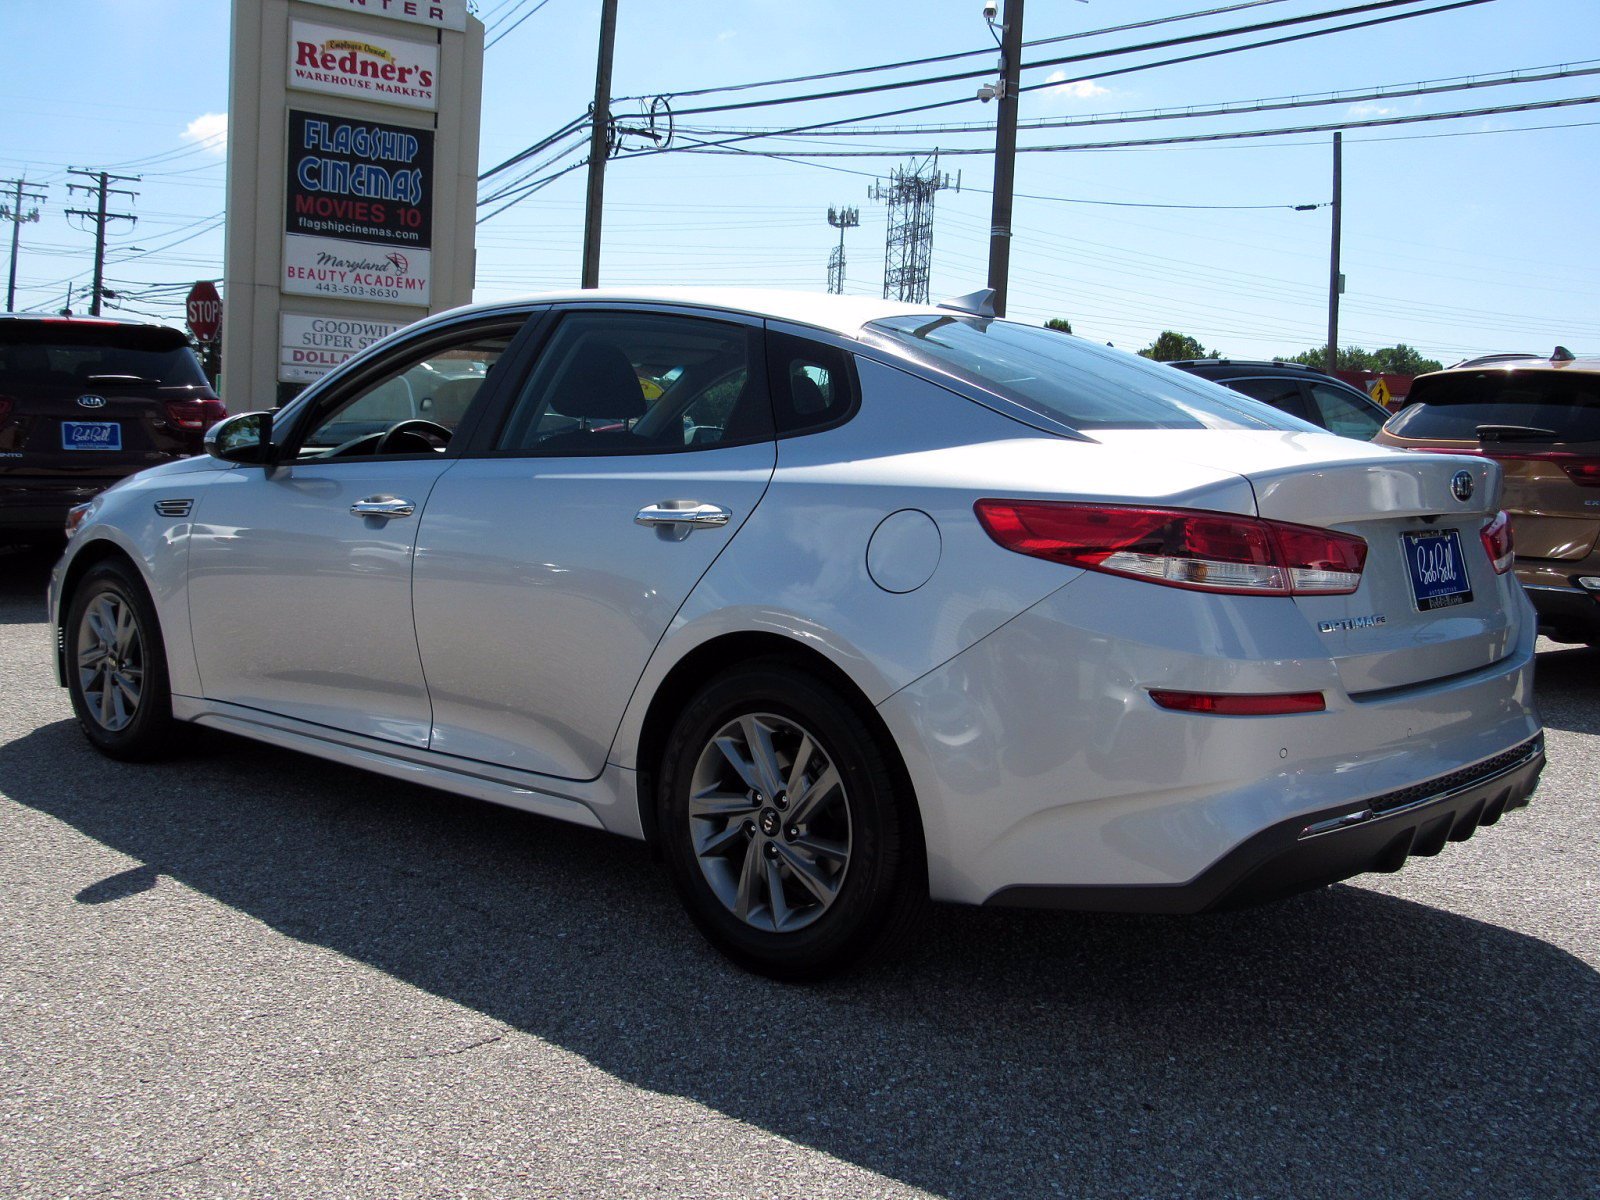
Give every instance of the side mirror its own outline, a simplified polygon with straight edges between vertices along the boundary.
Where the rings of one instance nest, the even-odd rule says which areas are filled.
[[[214,457],[226,462],[246,464],[266,464],[272,461],[274,448],[271,442],[273,413],[266,411],[237,414],[227,418],[212,427],[204,437],[204,449]]]

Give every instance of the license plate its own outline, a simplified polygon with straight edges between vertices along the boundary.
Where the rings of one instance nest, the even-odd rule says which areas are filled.
[[[122,447],[121,429],[119,422],[63,422],[61,428],[63,450],[101,450],[120,451]]]
[[[1469,603],[1473,597],[1457,530],[1406,532],[1401,536],[1417,610],[1425,612]]]

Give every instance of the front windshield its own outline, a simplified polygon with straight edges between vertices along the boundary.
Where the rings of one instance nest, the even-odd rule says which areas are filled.
[[[943,314],[887,318],[865,327],[884,335],[919,362],[1012,401],[1073,430],[1120,429],[1228,429],[1318,432],[1316,427],[1223,387],[1171,367],[1117,351],[1059,331],[993,319]]]

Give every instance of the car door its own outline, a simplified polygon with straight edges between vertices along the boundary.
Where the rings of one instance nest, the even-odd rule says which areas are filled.
[[[527,314],[438,328],[398,346],[359,374],[285,415],[281,455],[275,467],[241,466],[223,474],[200,497],[191,539],[189,601],[195,651],[205,697],[393,742],[425,747],[432,721],[411,616],[412,565],[419,514],[441,475],[459,460],[453,434],[465,429],[486,389],[490,369],[506,355]]]
[[[460,464],[437,482],[419,528],[413,595],[417,640],[433,706],[432,748],[439,752],[576,780],[597,777],[636,682],[675,613],[760,500],[775,468],[775,446],[760,321],[693,312],[577,306],[555,316],[532,370]]]

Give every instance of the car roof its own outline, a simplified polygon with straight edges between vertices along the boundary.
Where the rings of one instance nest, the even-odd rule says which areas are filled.
[[[1459,364],[1438,372],[1417,376],[1418,380],[1456,374],[1498,372],[1510,375],[1530,372],[1553,373],[1573,372],[1583,374],[1600,373],[1600,358],[1590,357],[1551,360],[1531,356],[1527,358],[1507,358],[1495,361]]]
[[[951,316],[953,310],[932,304],[918,305],[871,297],[770,289],[721,287],[683,287],[679,288],[608,288],[556,291],[532,294],[453,310],[456,316],[475,310],[489,311],[533,305],[581,303],[640,303],[709,308],[809,326],[853,337],[867,323],[895,316]]]
[[[0,314],[0,322],[20,324],[34,324],[91,328],[97,326],[132,328],[171,329],[175,327],[156,322],[111,316],[64,316],[53,314],[8,312]]]

